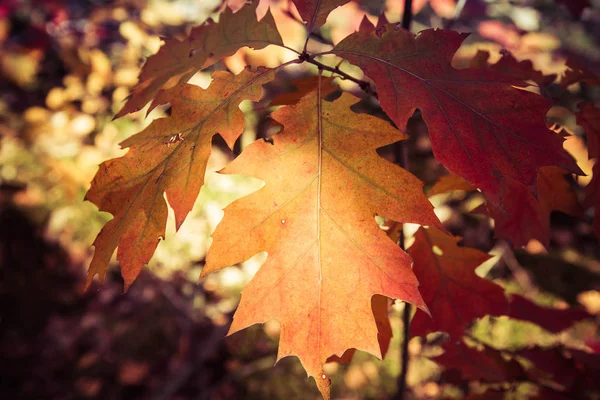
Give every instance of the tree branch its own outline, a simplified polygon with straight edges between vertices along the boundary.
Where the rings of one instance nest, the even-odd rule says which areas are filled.
[[[410,337],[410,321],[412,309],[411,304],[405,302],[405,306],[402,314],[403,332],[401,351],[401,367],[400,374],[398,378],[397,391],[395,398],[398,400],[403,400],[406,389],[406,381],[408,370],[409,353],[408,352],[408,345]],[[394,144],[395,162],[404,169],[408,169],[408,156],[406,147],[401,141]],[[404,5],[405,5],[402,23],[402,27],[409,32],[412,19],[412,0],[405,0]],[[404,239],[403,226],[401,226],[401,232],[398,245],[404,250],[405,246]]]
[[[377,92],[373,90],[369,82],[361,80],[350,75],[342,71],[339,67],[340,66],[332,67],[322,63],[314,59],[317,55],[311,55],[307,53],[302,53],[298,58],[302,61],[310,63],[316,66],[321,70],[328,71],[338,75],[343,79],[349,80],[356,83],[364,92],[377,98],[378,98]]]
[[[405,4],[403,16],[402,21],[402,28],[407,29],[405,30],[410,31],[411,24],[413,15],[412,12],[412,0],[405,0],[404,3]]]

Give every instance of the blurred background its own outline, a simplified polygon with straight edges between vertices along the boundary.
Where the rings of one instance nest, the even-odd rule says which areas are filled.
[[[279,328],[275,320],[224,339],[242,289],[264,261],[265,253],[198,282],[211,234],[229,202],[259,187],[253,179],[219,176],[216,172],[235,156],[216,138],[205,183],[194,209],[177,234],[171,217],[166,234],[150,264],[126,294],[115,260],[105,282],[83,293],[85,272],[93,251],[91,243],[110,216],[83,199],[100,162],[125,154],[117,144],[169,112],[167,107],[111,120],[135,85],[143,60],[158,51],[162,37],[184,37],[190,27],[218,16],[219,0],[1,0],[0,5],[0,396],[5,399],[297,399],[320,398],[297,359],[286,358],[274,366]],[[522,0],[507,1],[461,0],[414,0],[413,32],[437,26],[473,33],[454,59],[457,67],[472,65],[473,57],[493,63],[509,52],[518,60],[528,59],[546,75],[556,74],[545,88],[559,100],[548,116],[549,126],[568,139],[569,150],[590,176],[593,161],[588,161],[583,132],[574,114],[581,99],[598,104],[598,87],[584,82],[563,86],[567,63],[597,73],[600,69],[600,5],[598,1]],[[484,202],[479,193],[453,192],[431,198],[448,230],[464,238],[464,244],[495,255],[478,273],[502,284],[509,292],[523,293],[539,304],[561,308],[576,304],[592,316],[556,334],[532,324],[501,318],[479,320],[471,330],[480,341],[508,349],[557,344],[598,351],[600,249],[592,227],[593,210],[588,210],[581,219],[554,212],[549,249],[534,241],[515,253],[493,235],[491,220],[472,212]],[[333,398],[384,399],[393,397],[400,368],[401,303],[390,303],[389,313],[394,337],[384,362],[360,352],[349,365],[327,364],[327,371],[333,375]],[[441,367],[427,357],[440,353],[436,346],[423,346],[418,338],[410,341],[409,399],[461,398],[464,391],[444,379]],[[404,1],[362,1],[337,10],[322,30],[321,42],[336,42],[356,28],[364,12],[375,15],[385,9],[388,21],[400,21]],[[433,159],[425,125],[417,113],[409,126],[410,170],[430,186],[445,172]],[[246,49],[217,66],[238,72],[248,55]],[[527,383],[515,385],[511,398],[528,398]],[[589,175],[573,182],[581,198]],[[251,129],[242,136],[239,148],[257,138]],[[293,42],[298,25],[281,34]],[[206,84],[210,79],[200,73],[193,81]]]

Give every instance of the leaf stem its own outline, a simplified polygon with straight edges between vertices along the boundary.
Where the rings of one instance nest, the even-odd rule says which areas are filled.
[[[299,59],[306,62],[310,63],[316,66],[321,70],[329,71],[338,75],[343,79],[346,79],[356,83],[364,92],[377,98],[377,92],[373,90],[369,82],[361,80],[350,75],[342,71],[339,67],[340,64],[334,67],[332,67],[315,60],[316,55],[311,55],[305,52],[299,55]]]

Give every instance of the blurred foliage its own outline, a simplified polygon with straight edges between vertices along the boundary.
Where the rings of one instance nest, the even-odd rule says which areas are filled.
[[[206,398],[318,398],[296,358],[285,358],[274,367],[279,327],[274,320],[224,339],[241,290],[264,260],[265,253],[197,283],[209,239],[227,203],[260,187],[260,182],[240,177],[223,177],[210,171],[194,210],[176,235],[172,219],[151,265],[126,295],[116,270],[104,285],[82,294],[83,275],[92,251],[90,244],[109,216],[82,199],[100,162],[123,154],[117,143],[148,125],[152,119],[168,115],[168,108],[155,109],[146,119],[144,110],[127,118],[111,121],[136,83],[141,61],[158,50],[162,36],[179,36],[214,13],[221,1],[173,0],[3,0],[0,4],[0,347],[2,353],[0,391],[4,398],[142,398],[171,399]],[[591,212],[583,221],[555,213],[551,247],[548,252],[534,241],[513,257],[507,257],[505,245],[495,240],[488,219],[474,212],[484,201],[478,193],[455,192],[431,198],[448,230],[464,238],[463,243],[497,256],[479,269],[514,293],[522,293],[540,303],[558,307],[579,303],[597,317],[558,334],[551,334],[534,325],[502,317],[479,320],[471,330],[473,339],[511,352],[532,345],[561,345],[598,351],[600,248],[590,226]],[[492,63],[507,49],[519,60],[527,58],[543,73],[562,75],[569,59],[594,71],[600,70],[600,4],[595,0],[578,16],[565,3],[548,0],[496,1],[440,1],[422,2],[413,31],[432,26],[474,32],[455,58],[456,66],[466,66],[479,50],[489,51]],[[349,365],[329,364],[325,367],[333,374],[333,393],[336,398],[388,398],[394,394],[399,370],[402,303],[389,307],[394,339],[384,362],[360,352]],[[437,336],[424,341],[416,337],[409,342],[411,360],[408,381],[414,399],[459,398],[465,390],[445,381],[441,369],[429,358],[441,353]],[[572,113],[581,99],[598,102],[598,91],[582,83],[561,91],[556,83],[548,88],[563,107],[548,114],[559,133],[572,136],[569,149],[586,172],[591,171],[581,132]],[[432,157],[426,126],[417,112],[409,125],[410,170],[430,185],[445,171]],[[322,31],[322,41],[337,40],[350,31],[357,5],[336,12]],[[217,139],[208,170],[217,171],[234,155]],[[239,71],[249,54],[242,52],[218,67]],[[513,387],[509,398],[524,398],[536,390],[525,384]],[[399,1],[390,0],[386,16],[391,22],[400,20]],[[363,1],[366,10],[379,10],[385,5],[380,1]],[[257,136],[252,129],[242,138],[245,145]],[[206,75],[199,74],[193,81],[207,85]],[[381,149],[381,156],[391,159],[391,149]],[[579,182],[583,187],[590,179],[584,177]]]

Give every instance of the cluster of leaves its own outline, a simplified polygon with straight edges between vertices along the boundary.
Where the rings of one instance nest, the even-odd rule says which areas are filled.
[[[562,148],[564,139],[546,127],[545,116],[552,103],[543,89],[554,80],[507,55],[491,66],[483,54],[478,55],[467,69],[455,69],[450,62],[467,35],[448,30],[427,30],[415,35],[381,18],[375,27],[365,17],[357,31],[324,51],[310,51],[309,40],[333,10],[347,1],[296,1],[286,12],[306,24],[304,46],[299,50],[284,44],[270,10],[258,20],[258,4],[226,7],[219,19],[194,28],[185,40],[171,39],[144,65],[137,86],[117,117],[140,110],[150,102],[150,109],[170,103],[171,116],[153,121],[147,128],[121,143],[128,151],[125,156],[102,163],[85,198],[114,216],[97,236],[87,284],[98,274],[102,280],[116,247],[126,288],[135,280],[165,234],[168,201],[179,229],[194,204],[202,185],[213,138],[218,133],[232,150],[246,125],[240,102],[250,100],[267,130],[279,132],[251,144],[220,173],[251,176],[265,182],[261,189],[230,204],[213,237],[202,276],[248,259],[263,250],[269,257],[244,291],[229,333],[275,318],[282,324],[278,357],[297,356],[326,399],[331,383],[322,366],[333,357],[344,359],[349,349],[358,349],[382,357],[390,339],[386,297],[414,304],[418,309],[411,328],[413,336],[443,331],[451,338],[436,361],[448,371],[448,381],[476,380],[489,383],[533,381],[540,388],[540,396],[582,396],[598,388],[587,376],[598,369],[597,356],[575,350],[534,348],[507,355],[481,343],[477,349],[465,331],[476,319],[489,315],[532,321],[555,333],[590,315],[581,310],[545,309],[520,296],[506,297],[502,287],[477,276],[473,270],[490,256],[480,251],[458,246],[459,239],[450,235],[434,213],[417,177],[378,156],[377,149],[408,138],[402,131],[418,108],[428,128],[434,157],[452,173],[430,195],[456,190],[480,191],[486,200],[485,214],[495,221],[495,234],[519,248],[534,238],[546,246],[550,239],[550,213],[556,210],[579,217],[583,212],[569,177],[582,173],[574,159]],[[278,63],[253,64],[236,75],[213,67],[243,47],[259,49],[274,45],[285,50]],[[407,255],[376,223],[376,215],[393,222],[422,224]],[[578,120],[587,132],[591,158],[598,156],[598,108],[589,103],[579,105]],[[268,86],[300,66],[318,66],[315,76],[292,78],[293,91]],[[584,80],[597,85],[598,77],[573,64],[561,80],[563,86]],[[212,82],[206,89],[187,83],[198,71],[212,68]],[[376,116],[358,112],[362,104],[376,100],[385,114]],[[587,193],[587,203],[593,205],[599,200],[596,173]],[[343,61],[360,68],[363,77],[342,70]],[[336,77],[357,83],[355,90],[342,90]],[[570,375],[544,368],[558,365]],[[536,367],[524,368],[522,360],[529,360]],[[503,389],[491,384],[490,391]]]

